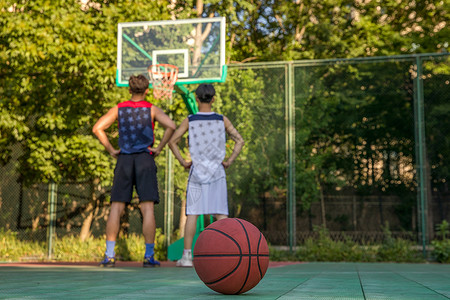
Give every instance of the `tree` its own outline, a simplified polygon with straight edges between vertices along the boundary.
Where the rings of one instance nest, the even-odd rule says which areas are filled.
[[[165,7],[163,1],[134,1],[132,6],[122,3],[85,1],[81,6],[79,1],[72,0],[64,3],[44,1],[20,2],[2,0],[1,4],[0,57],[1,102],[0,107],[2,113],[0,117],[2,157],[3,162],[8,161],[11,145],[18,143],[22,146],[23,152],[19,159],[18,169],[25,184],[31,184],[39,182],[89,182],[95,186],[94,190],[106,192],[103,188],[111,184],[114,162],[91,133],[91,129],[97,118],[109,108],[128,96],[126,90],[115,87],[116,28],[119,21],[158,19],[164,16]],[[82,212],[85,218],[83,238],[88,235],[94,209],[98,205],[95,196]]]

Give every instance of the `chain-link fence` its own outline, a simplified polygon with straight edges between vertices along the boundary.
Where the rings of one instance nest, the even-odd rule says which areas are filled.
[[[317,234],[316,226],[327,228],[335,239],[349,238],[355,241],[378,242],[384,238],[387,230],[394,236],[427,243],[433,236],[435,225],[450,217],[450,194],[448,188],[450,136],[449,114],[450,110],[450,71],[449,54],[384,57],[357,59],[280,62],[229,65],[227,82],[216,85],[218,95],[213,108],[228,117],[247,142],[240,156],[227,172],[230,216],[247,219],[261,229],[272,245],[296,245]],[[51,227],[58,236],[84,233],[83,226],[89,226],[88,230],[94,237],[103,235],[108,211],[109,189],[92,182],[23,186],[16,170],[14,158],[19,158],[21,150],[18,146],[12,149],[13,159],[0,171],[0,203],[1,207],[0,228],[17,232],[22,239],[47,240]],[[177,162],[167,165],[168,157],[163,153],[159,162],[159,178],[162,203],[156,207],[157,226],[172,234],[183,221],[184,194],[187,176]],[[122,231],[141,233],[141,221],[136,199],[125,214]],[[227,147],[228,155],[234,145],[230,142]],[[173,174],[173,178],[168,180],[168,174]],[[183,140],[181,149],[187,144]]]

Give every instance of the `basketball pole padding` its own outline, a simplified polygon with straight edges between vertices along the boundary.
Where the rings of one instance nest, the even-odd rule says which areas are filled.
[[[168,260],[175,261],[181,259],[184,249],[184,238],[181,238],[176,241],[170,245],[168,247]],[[195,244],[195,243],[200,233],[205,229],[204,222],[204,217],[203,215],[199,215],[197,221],[196,229],[196,233],[194,236],[192,245],[191,249],[193,252]],[[211,216],[211,223],[213,221]]]
[[[196,99],[194,93],[190,91],[183,85],[175,85],[174,88],[176,92],[180,94],[190,114],[196,114],[198,111],[198,107],[196,101]]]

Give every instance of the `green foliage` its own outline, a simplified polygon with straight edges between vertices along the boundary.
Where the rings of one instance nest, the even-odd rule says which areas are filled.
[[[376,254],[373,247],[367,247],[361,246],[349,240],[341,241],[333,241],[330,236],[328,230],[322,227],[315,227],[314,230],[318,235],[317,239],[311,238],[305,241],[305,244],[299,247],[297,254],[298,258],[303,261],[359,261],[363,262],[374,261]]]
[[[14,157],[20,156],[14,162],[15,171],[20,175],[19,180],[26,185],[51,182],[61,183],[78,182],[92,184],[95,190],[101,191],[112,184],[115,161],[106,151],[91,131],[97,119],[119,102],[130,99],[128,90],[116,87],[115,82],[117,49],[116,44],[117,22],[140,21],[155,19],[169,19],[166,1],[133,1],[132,5],[123,1],[88,2],[85,6],[78,0],[58,1],[37,0],[33,1],[16,1],[0,0],[0,112],[0,164],[7,164],[12,156],[12,148],[19,149]],[[108,133],[112,144],[117,146],[116,124]]]
[[[410,241],[389,238],[386,242],[381,245],[361,245],[348,239],[341,241],[336,241],[332,240],[327,229],[320,227],[315,227],[314,230],[317,234],[317,238],[311,238],[305,241],[304,245],[300,245],[295,253],[291,253],[287,251],[270,248],[270,259],[276,261],[329,261],[338,262],[342,261],[349,262],[423,262],[424,260],[419,252]]]
[[[33,242],[26,242],[20,241],[17,237],[17,233],[8,230],[6,231],[2,228],[0,228],[0,261],[9,262],[24,260],[41,260],[45,259],[47,252],[45,243]]]
[[[393,239],[383,244],[378,248],[377,255],[377,261],[384,262],[422,262],[423,258],[419,250],[415,247],[415,243],[410,241],[397,238],[398,239]]]
[[[103,258],[105,249],[105,238],[94,238],[90,237],[83,241],[75,236],[65,236],[61,238],[55,238],[53,245],[53,261],[60,261],[74,262],[87,261],[98,261]],[[47,261],[47,248],[46,243],[41,243],[19,239],[16,233],[0,229],[0,261],[6,261],[10,262],[19,261]],[[128,261],[142,261],[145,251],[145,243],[144,238],[140,235],[131,234],[127,236],[119,238],[116,245],[116,255],[119,260]],[[167,260],[167,248],[165,244],[165,237],[158,227],[156,234],[155,241],[155,258],[162,261]]]
[[[142,235],[130,234],[125,237],[118,238],[117,244],[116,255],[118,259],[126,261],[139,261],[143,259],[145,252],[145,246],[144,248],[145,241]],[[163,261],[167,260],[167,248],[165,244],[165,237],[162,233],[162,229],[158,228],[157,229],[155,240],[155,259]]]
[[[212,14],[226,16],[229,35],[229,56],[231,62],[264,61],[372,56],[415,53],[436,52],[448,46],[449,29],[446,25],[450,15],[447,2],[439,0],[413,1],[415,2],[394,0],[376,1],[316,0],[296,1],[284,1],[262,0],[255,3],[243,0],[232,1],[204,0],[203,18]],[[196,15],[194,0],[176,1],[174,13],[179,19]]]
[[[55,238],[54,242],[53,255],[54,260],[59,261],[77,262],[78,261],[99,261],[103,258],[105,249],[105,243],[104,239],[95,239],[91,237],[87,238],[85,241],[81,241],[78,237],[74,236],[67,236],[60,238]]]
[[[24,152],[20,158],[19,168],[25,183],[43,182],[82,181],[100,179],[103,185],[110,185],[113,174],[114,161],[95,138],[90,133],[95,121],[111,107],[121,101],[128,99],[128,90],[115,87],[116,31],[118,22],[168,18],[165,13],[166,4],[162,1],[134,1],[132,6],[121,3],[107,3],[83,6],[79,1],[71,0],[63,3],[40,0],[29,2],[15,2],[0,0],[1,11],[0,76],[2,81],[0,109],[9,113],[0,116],[0,153],[6,153],[10,146],[19,142],[23,147]],[[2,154],[1,160],[7,162],[8,154]]]
[[[388,261],[397,262],[419,262],[423,260],[420,253],[416,250],[412,250],[415,244],[410,241],[397,238],[397,239],[392,238],[392,234],[389,228],[389,224],[387,223],[383,228],[385,239],[382,245],[378,248],[377,257],[377,261],[390,262]]]
[[[278,249],[269,245],[269,257],[270,261],[297,261],[298,259],[296,255],[290,251],[289,251]]]
[[[439,224],[437,229],[438,239],[432,241],[431,243],[434,248],[432,252],[432,255],[438,262],[443,263],[450,263],[450,239],[446,236],[449,234],[450,224],[445,220],[440,224]]]
[[[439,262],[442,263],[450,263],[450,239],[446,239],[441,241],[435,240],[431,243],[434,248],[432,252],[433,257]]]
[[[104,238],[93,238],[91,237],[84,241],[81,241],[78,237],[70,236],[56,239],[54,247],[54,258],[58,261],[97,261],[103,259],[105,248],[105,242]],[[143,259],[145,251],[145,242],[142,235],[130,234],[129,235],[120,237],[117,241],[115,250],[117,259],[124,261],[140,261]],[[164,236],[158,227],[156,234],[155,243],[155,257],[159,260],[167,260],[167,248],[164,242]]]

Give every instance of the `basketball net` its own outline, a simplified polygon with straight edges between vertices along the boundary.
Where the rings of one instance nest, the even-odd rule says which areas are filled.
[[[168,64],[159,64],[155,65],[148,66],[148,70],[150,81],[153,87],[153,94],[156,99],[170,100],[172,97],[174,86],[178,78],[178,67]]]

